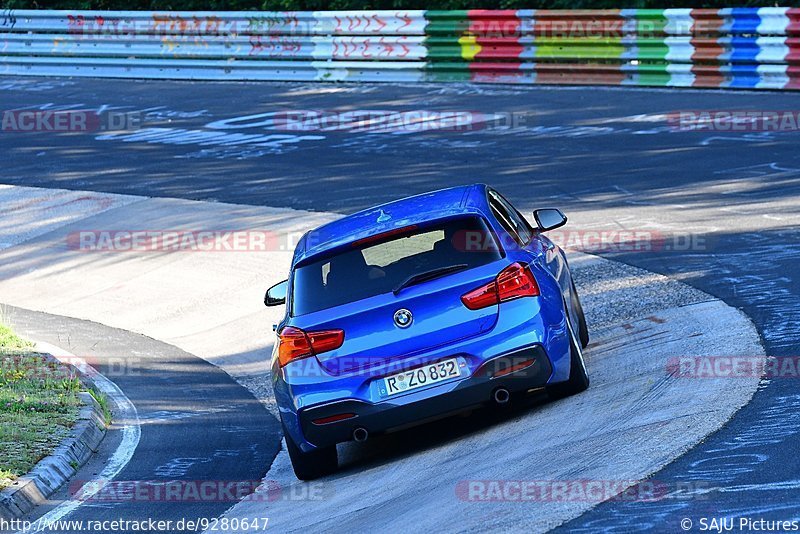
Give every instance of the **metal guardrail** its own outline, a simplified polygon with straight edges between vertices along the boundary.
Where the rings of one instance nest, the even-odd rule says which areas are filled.
[[[341,81],[436,81],[642,85],[800,89],[800,8],[735,8],[731,9],[601,10],[568,11],[548,10],[390,11],[310,12],[177,12],[8,10],[0,12],[0,74],[191,79]]]

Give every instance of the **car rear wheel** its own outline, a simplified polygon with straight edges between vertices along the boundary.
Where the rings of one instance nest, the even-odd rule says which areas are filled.
[[[588,328],[585,316],[577,290],[573,281],[571,281],[572,296],[573,306],[578,316],[578,336],[582,348],[586,348],[589,343],[589,335]]]
[[[564,382],[555,384],[548,388],[548,393],[551,398],[556,399],[564,398],[581,392],[585,390],[589,387],[590,380],[585,365],[582,349],[579,341],[576,336],[568,316],[566,319],[570,342],[570,375],[568,380]]]
[[[287,448],[295,475],[299,480],[312,480],[331,473],[335,472],[338,466],[338,458],[336,446],[321,447],[309,452],[304,452],[294,443],[292,439],[286,431],[284,426],[284,434]]]

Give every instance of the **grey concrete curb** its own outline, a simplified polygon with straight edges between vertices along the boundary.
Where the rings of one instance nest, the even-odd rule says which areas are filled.
[[[70,434],[50,455],[38,462],[31,472],[0,492],[0,519],[9,520],[22,517],[44,502],[76,473],[98,449],[106,434],[107,429],[101,407],[89,393],[83,392],[78,394],[83,404],[78,419]],[[83,379],[89,380],[84,374]]]

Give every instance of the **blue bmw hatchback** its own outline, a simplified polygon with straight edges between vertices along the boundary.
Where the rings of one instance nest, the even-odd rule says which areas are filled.
[[[546,231],[566,224],[566,217],[557,209],[534,210],[534,227],[501,194],[484,184],[441,190],[404,199],[350,215],[305,234],[295,249],[289,278],[267,290],[266,305],[286,305],[272,359],[273,387],[295,476],[306,481],[330,473],[338,467],[336,443],[367,440],[370,435],[388,432],[490,403],[505,404],[515,398],[542,391],[557,399],[585,390],[590,385],[581,350],[589,343],[586,322],[564,252],[545,236]]]

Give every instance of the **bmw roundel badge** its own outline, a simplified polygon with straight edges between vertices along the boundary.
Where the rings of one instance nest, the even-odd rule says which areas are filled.
[[[410,326],[413,320],[413,316],[411,312],[407,309],[398,309],[394,314],[394,321],[397,326],[401,328],[406,328]]]

